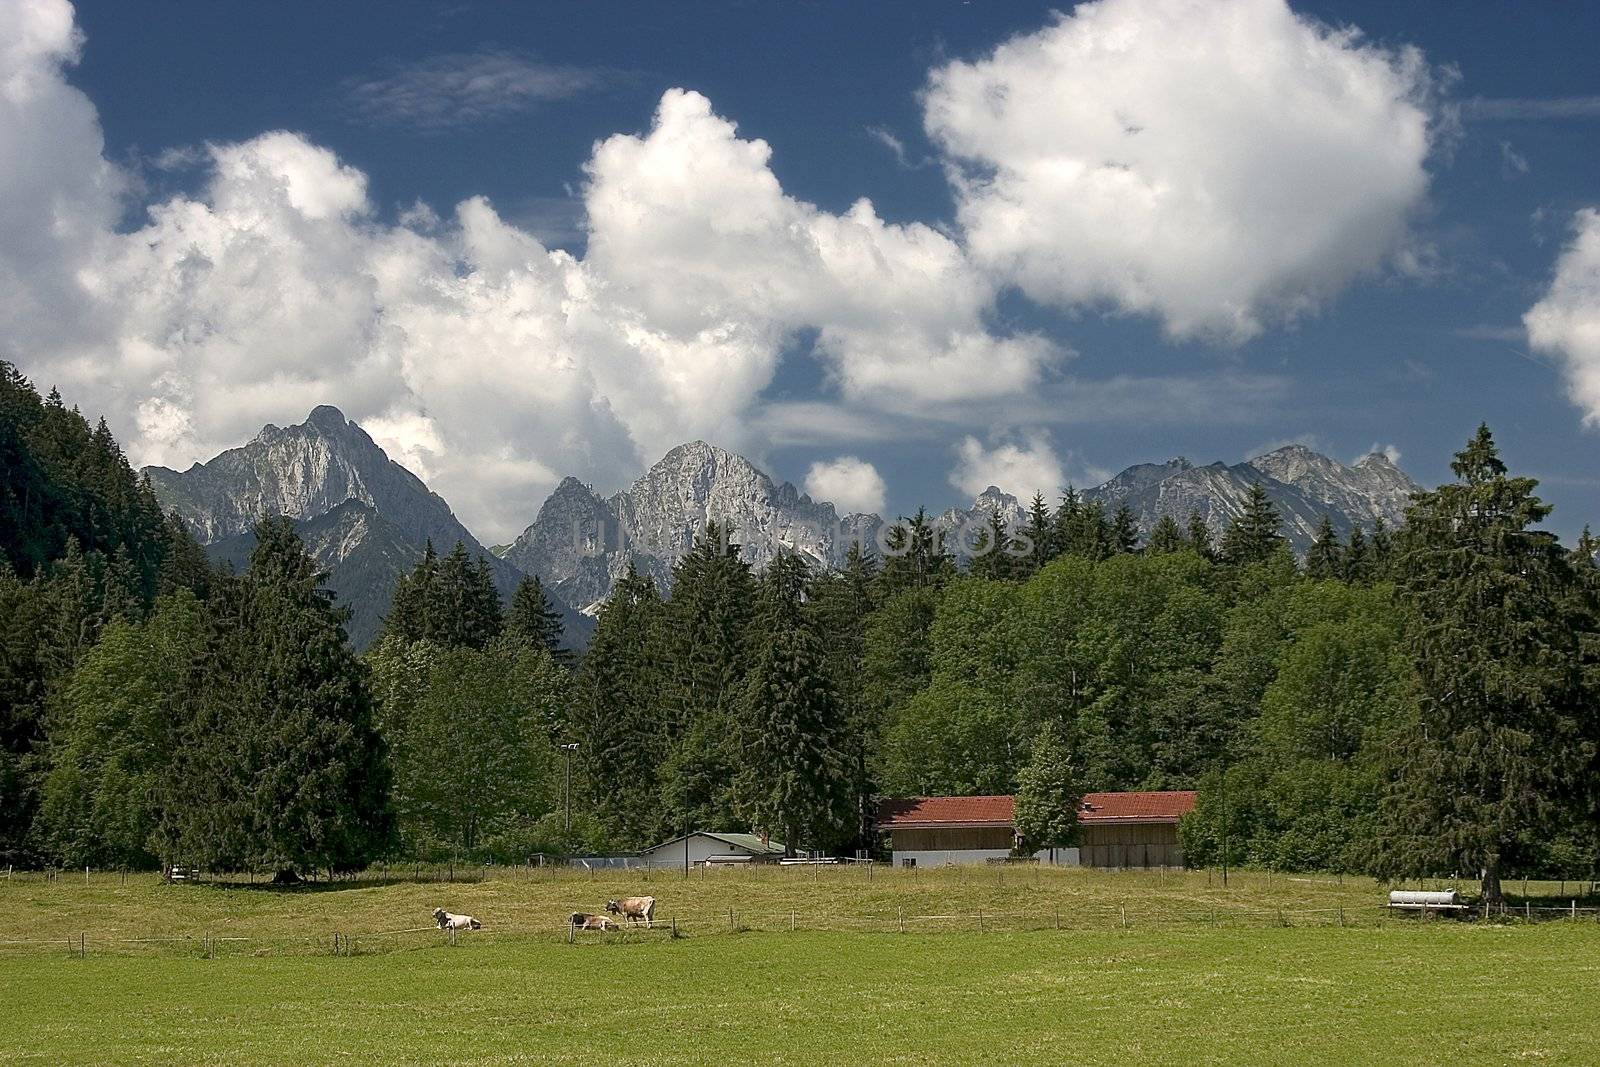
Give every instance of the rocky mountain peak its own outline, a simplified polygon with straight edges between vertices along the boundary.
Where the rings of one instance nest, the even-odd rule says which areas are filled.
[[[330,434],[341,434],[352,424],[346,418],[340,409],[331,405],[319,405],[311,411],[304,424]]]
[[[357,610],[350,636],[360,646],[376,632],[376,622],[388,609],[394,579],[429,540],[443,553],[460,541],[471,554],[487,557],[498,589],[508,597],[523,575],[514,566],[492,556],[456,518],[447,503],[407,469],[390,459],[365,431],[336,408],[326,405],[315,408],[303,423],[282,428],[269,425],[247,444],[228,450],[181,473],[160,467],[145,468],[163,508],[178,510],[202,543],[221,552],[224,544],[248,538],[259,518],[279,514],[296,520],[309,547],[331,574],[330,585]]]
[[[535,520],[506,552],[506,558],[544,580],[571,602],[596,611],[630,561],[666,588],[670,582],[672,565],[691,547],[695,538],[713,521],[731,530],[746,559],[759,568],[780,552],[794,552],[820,566],[841,562],[852,538],[870,538],[882,521],[875,516],[854,516],[842,521],[831,504],[815,501],[788,482],[778,483],[743,456],[697,439],[672,448],[627,488],[602,501],[577,479],[565,479],[541,508]]]

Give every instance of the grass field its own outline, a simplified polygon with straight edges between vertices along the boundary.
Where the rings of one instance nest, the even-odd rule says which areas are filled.
[[[151,876],[0,882],[0,994],[10,1010],[0,1032],[0,1061],[185,1063],[814,1062],[1596,1063],[1600,1046],[1600,924],[1592,917],[1525,925],[1381,919],[1373,883],[1235,876],[1226,890],[1206,875],[1056,871],[875,872],[838,869],[716,872],[706,878],[501,877],[468,884],[360,883],[282,892],[249,887],[159,886]],[[557,925],[568,910],[596,910],[609,895],[651,891],[684,934],[586,935],[570,946]],[[440,933],[418,930],[435,904],[478,915],[489,927],[452,947]],[[201,958],[204,935],[216,936],[216,958]],[[335,931],[354,955],[331,955]],[[66,948],[82,932],[84,958]],[[117,940],[190,935],[181,941]]]

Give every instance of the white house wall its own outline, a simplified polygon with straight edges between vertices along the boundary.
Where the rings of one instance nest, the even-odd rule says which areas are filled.
[[[980,865],[1004,860],[1012,855],[1008,849],[970,849],[966,850],[942,850],[930,851],[896,850],[892,852],[892,863],[896,868],[904,866],[907,859],[915,860],[915,867],[936,867],[950,865]],[[1075,848],[1054,849],[1054,859],[1050,850],[1043,850],[1035,854],[1034,858],[1041,863],[1062,866],[1079,866],[1079,850]]]

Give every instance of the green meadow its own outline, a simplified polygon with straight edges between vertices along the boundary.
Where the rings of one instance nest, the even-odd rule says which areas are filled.
[[[31,1063],[213,1063],[813,1062],[1594,1063],[1600,1043],[1600,925],[1592,911],[1573,918],[1487,923],[1389,916],[1376,906],[1384,890],[1370,881],[1235,874],[1224,889],[1217,874],[976,869],[917,873],[824,868],[592,877],[580,873],[500,870],[455,883],[365,880],[282,891],[247,884],[162,886],[150,875],[12,879],[0,887],[0,989],[10,1010],[0,1033],[0,1061]],[[567,936],[563,917],[629,891],[658,896],[658,930]],[[434,905],[478,916],[486,929],[455,940],[425,926]],[[1551,907],[1561,886],[1532,886]]]

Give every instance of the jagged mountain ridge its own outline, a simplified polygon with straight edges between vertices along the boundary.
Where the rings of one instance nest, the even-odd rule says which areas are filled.
[[[870,544],[883,522],[877,515],[839,515],[831,503],[815,501],[788,482],[778,483],[741,456],[700,440],[674,447],[629,487],[605,499],[575,478],[566,478],[541,508],[537,517],[505,552],[503,558],[548,582],[563,598],[593,613],[631,561],[667,589],[672,565],[685,554],[709,520],[731,528],[746,560],[759,569],[781,551],[795,552],[818,567],[841,563],[852,539],[860,537]]]
[[[296,528],[313,557],[329,572],[329,585],[338,595],[338,602],[352,609],[346,628],[353,646],[364,649],[378,636],[389,602],[395,580],[415,566],[423,552],[396,527],[367,504],[352,498],[315,517],[296,520]],[[251,530],[208,544],[207,551],[213,560],[228,562],[237,571],[244,570],[257,540]]]
[[[313,410],[304,423],[283,428],[268,424],[253,440],[179,473],[163,466],[144,468],[164,508],[177,510],[212,556],[242,566],[254,541],[249,532],[262,516],[285,515],[293,518],[315,559],[330,572],[330,586],[354,612],[347,631],[357,649],[371,642],[389,608],[395,578],[416,563],[429,539],[442,555],[460,541],[472,555],[486,557],[501,595],[508,599],[524,575],[515,565],[488,552],[455,516],[447,503],[410,471],[392,460],[359,425],[346,419],[338,409],[324,404]],[[581,647],[591,629],[590,621],[558,601],[572,644]]]
[[[1147,535],[1164,514],[1183,524],[1197,511],[1216,536],[1241,513],[1252,484],[1261,484],[1278,509],[1292,549],[1302,555],[1313,545],[1317,528],[1325,514],[1343,539],[1357,523],[1368,529],[1380,518],[1392,528],[1401,524],[1412,493],[1422,488],[1381,453],[1373,453],[1348,466],[1294,443],[1232,466],[1220,462],[1198,467],[1180,457],[1165,464],[1132,466],[1104,484],[1083,491],[1083,499],[1102,503],[1108,512],[1124,502],[1133,512],[1142,534]]]
[[[504,552],[505,558],[543,579],[570,602],[593,614],[630,561],[667,589],[671,568],[710,519],[733,527],[746,559],[759,568],[781,550],[795,551],[818,566],[838,565],[854,539],[873,546],[886,523],[877,515],[839,516],[831,504],[814,501],[788,483],[777,483],[743,457],[697,440],[673,449],[628,488],[605,499],[575,478],[565,478],[524,533]],[[1420,488],[1381,453],[1347,466],[1299,445],[1289,445],[1242,464],[1197,466],[1183,458],[1131,466],[1101,485],[1082,491],[1084,500],[1101,502],[1109,511],[1126,501],[1145,536],[1163,514],[1185,523],[1197,511],[1217,535],[1240,513],[1252,485],[1260,483],[1279,509],[1291,548],[1303,555],[1325,513],[1343,538],[1356,523],[1369,528],[1378,519],[1399,526],[1411,493]],[[949,508],[933,521],[947,532],[947,546],[963,557],[962,531],[976,543],[995,509],[1014,530],[1026,524],[1026,503],[991,485],[967,508]]]

